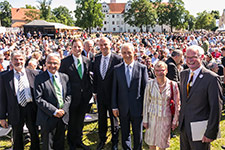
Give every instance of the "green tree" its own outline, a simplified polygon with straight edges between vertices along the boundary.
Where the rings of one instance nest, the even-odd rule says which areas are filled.
[[[160,26],[161,24],[161,31],[163,31],[163,25],[168,25],[169,21],[168,18],[169,10],[167,5],[168,4],[159,2],[157,3],[156,3],[157,17],[158,15],[157,22]]]
[[[193,15],[189,15],[187,19],[188,25],[188,29],[189,31],[194,30],[195,26],[196,19],[195,18]]]
[[[59,7],[53,9],[52,12],[52,13],[55,17],[57,19],[56,22],[62,23],[70,26],[74,25],[74,21],[72,15],[71,16],[72,12],[70,10],[63,6],[59,6]]]
[[[40,19],[40,12],[39,11],[35,9],[31,9],[31,10],[25,12],[25,16],[27,16],[25,18],[26,22],[31,22],[32,20],[36,20]]]
[[[36,9],[36,7],[31,5],[26,4],[25,7],[27,9]],[[22,8],[24,8],[23,6]]]
[[[211,13],[214,17],[215,19],[219,19],[220,17],[219,11],[217,10],[212,10]]]
[[[97,1],[99,0],[76,0],[76,2],[77,6],[75,12],[74,10],[76,20],[75,24],[80,27],[85,28],[83,29],[89,30],[89,33],[91,33],[91,28],[96,27],[102,27],[103,26],[103,22],[105,15],[101,12],[102,8],[101,4]]]
[[[7,1],[6,0],[2,2],[0,2],[0,17],[1,25],[6,27],[10,27],[11,25],[11,8],[12,8],[11,4]]]
[[[195,24],[196,29],[203,29],[210,30],[216,27],[216,20],[212,14],[207,12],[208,11],[202,11],[204,12],[197,13],[196,22],[196,26]]]
[[[169,12],[168,14],[169,24],[171,28],[172,33],[173,31],[173,27],[181,26],[181,25],[183,22],[185,14],[183,13],[185,13],[184,2],[181,0],[169,0],[168,6]]]
[[[149,0],[133,0],[131,7],[128,11],[124,13],[124,18],[125,22],[132,26],[136,26],[140,28],[142,33],[143,30],[144,29],[142,29],[145,24],[146,28],[146,31],[148,31],[148,26],[154,27],[157,22],[157,12],[155,8],[153,3],[149,2]]]
[[[51,13],[51,7],[50,7],[52,0],[39,0],[37,1],[39,4],[38,8],[40,11],[40,18],[44,20],[49,21],[50,20],[52,16]]]

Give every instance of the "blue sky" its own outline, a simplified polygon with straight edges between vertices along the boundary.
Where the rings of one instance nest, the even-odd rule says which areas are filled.
[[[222,15],[223,8],[224,10],[225,8],[225,1],[223,0],[183,0],[185,4],[185,8],[193,15],[196,16],[197,13],[205,10],[209,11],[214,10],[218,10],[220,11],[220,15]],[[69,9],[72,10],[76,9],[75,8],[75,0],[52,0],[52,2],[51,7],[54,8],[60,6],[60,5],[65,6]],[[26,5],[24,4],[29,4],[33,6],[37,6],[38,5],[37,0],[8,0],[11,5],[15,8],[23,7]],[[117,0],[118,3],[122,3],[128,1],[126,0]],[[110,0],[101,0],[101,2],[106,1],[106,2],[110,2]],[[169,0],[165,0],[163,1],[167,1]]]

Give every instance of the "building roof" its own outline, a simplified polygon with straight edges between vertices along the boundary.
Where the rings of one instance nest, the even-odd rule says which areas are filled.
[[[54,25],[46,21],[42,20],[33,20],[33,21],[24,25],[25,26],[54,26]]]
[[[26,16],[26,12],[30,11],[33,10],[31,11],[35,11],[39,12],[40,10],[35,9],[31,9],[19,8],[11,8],[12,21],[13,20],[24,20],[25,21],[27,19],[31,19]]]
[[[25,22],[16,22],[12,24],[11,27],[21,27],[25,24],[27,23]]]
[[[108,3],[109,9],[109,13],[112,14],[117,14],[124,13],[125,9],[126,3]]]

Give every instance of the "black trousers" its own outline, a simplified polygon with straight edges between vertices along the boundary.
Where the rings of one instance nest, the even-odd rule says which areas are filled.
[[[52,117],[47,121],[46,125],[42,126],[41,127],[41,131],[42,139],[43,143],[42,150],[64,150],[65,140],[65,125],[61,118]]]
[[[202,143],[202,141],[192,141],[192,138],[187,135],[187,131],[184,124],[181,128],[180,137],[180,149],[183,150],[210,150],[210,143]]]
[[[143,130],[142,117],[136,117],[130,116],[129,112],[127,115],[128,116],[120,116],[121,129],[122,135],[122,146],[124,150],[140,150],[142,149],[142,143],[143,139],[142,132]],[[132,146],[131,142],[130,127],[130,123],[132,126],[133,138],[134,144],[133,142],[134,148],[132,149],[131,144]]]
[[[37,150],[41,149],[39,147],[38,127],[36,125],[36,108],[35,110],[32,103],[28,103],[25,107],[20,106],[19,109],[20,112],[17,113],[20,113],[20,121],[18,125],[12,125],[13,133],[13,150],[24,150],[23,135],[23,127],[25,123],[27,127],[31,136],[31,144],[30,149],[33,150]]]
[[[87,101],[85,103],[85,100],[81,100],[82,104],[81,102],[78,106],[75,106],[71,105],[70,108],[70,117],[68,125],[68,131],[67,136],[68,142],[70,149],[71,150],[72,150],[76,149],[76,145],[80,144],[82,141],[82,137],[83,133],[82,132],[84,124],[84,119],[88,106],[89,105]]]
[[[99,103],[98,104],[98,125],[99,133],[99,137],[102,142],[104,142],[108,139],[107,138],[106,134],[108,129],[107,119],[108,119],[107,112],[108,110],[110,119],[111,126],[112,140],[111,140],[113,145],[118,143],[119,127],[118,119],[113,115],[111,106]]]

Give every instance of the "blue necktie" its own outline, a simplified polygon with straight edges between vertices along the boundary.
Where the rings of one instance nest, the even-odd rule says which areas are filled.
[[[126,72],[126,78],[128,87],[130,87],[130,67],[131,66],[127,65]]]

